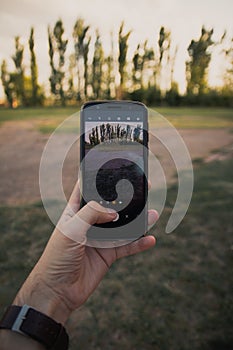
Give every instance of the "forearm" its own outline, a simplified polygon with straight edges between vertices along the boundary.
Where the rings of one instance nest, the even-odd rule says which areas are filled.
[[[31,338],[25,336],[15,332],[8,330],[1,329],[0,332],[0,338],[1,350],[45,350],[45,347],[36,341]]]

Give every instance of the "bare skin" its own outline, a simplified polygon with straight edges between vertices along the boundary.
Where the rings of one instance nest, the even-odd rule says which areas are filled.
[[[41,257],[16,296],[13,304],[20,305],[27,304],[44,313],[51,317],[58,322],[64,324],[72,312],[83,304],[94,291],[108,270],[112,263],[121,258],[147,250],[155,245],[155,237],[148,235],[126,245],[110,248],[98,248],[85,245],[86,239],[86,232],[89,226],[95,223],[100,223],[109,222],[115,219],[117,214],[114,212],[110,212],[95,202],[91,202],[83,208],[79,210],[79,186],[76,184],[68,205],[60,220],[64,222],[69,231],[74,231],[71,235],[77,235],[75,240],[69,238],[56,227]],[[0,333],[0,339],[3,349],[20,349],[19,343],[22,343],[22,349],[44,349],[41,345],[31,339],[22,336],[13,332],[3,330]],[[151,225],[158,219],[158,213],[154,210],[148,211],[148,224]],[[72,208],[73,216],[69,213]],[[82,223],[77,227],[76,222]]]

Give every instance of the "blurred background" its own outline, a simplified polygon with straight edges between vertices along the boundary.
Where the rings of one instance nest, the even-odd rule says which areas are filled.
[[[172,157],[155,138],[149,146],[160,162],[165,174],[168,188],[165,208],[157,225],[151,231],[157,238],[156,249],[117,262],[85,305],[73,314],[67,326],[71,339],[70,349],[178,349],[229,350],[233,348],[233,278],[232,274],[233,262],[232,214],[233,202],[233,24],[232,20],[233,4],[230,0],[218,2],[198,0],[194,2],[168,0],[122,1],[113,2],[104,0],[90,1],[73,0],[61,1],[1,0],[0,25],[1,49],[0,56],[1,72],[0,95],[0,272],[0,312],[12,301],[17,290],[39,257],[53,229],[41,202],[38,177],[41,154],[52,132],[69,116],[77,112],[85,101],[100,99],[131,99],[143,102],[156,112],[150,114],[150,130],[153,135],[163,127],[156,116],[158,112],[176,127],[187,146],[193,163],[195,183],[191,204],[184,219],[174,232],[168,235],[164,233],[167,221],[175,202],[178,190],[176,169]],[[63,168],[63,183],[65,192],[68,197],[77,178],[79,157],[78,143],[75,143],[68,153]],[[70,133],[79,133],[78,125],[57,135],[60,147],[64,146]],[[157,179],[152,178],[151,206],[157,201],[159,191]],[[179,175],[185,176],[184,168]]]

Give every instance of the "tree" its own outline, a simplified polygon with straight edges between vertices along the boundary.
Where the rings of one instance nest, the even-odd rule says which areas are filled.
[[[84,21],[82,18],[78,18],[74,26],[73,33],[75,53],[77,64],[78,86],[78,92],[77,99],[80,101],[86,98],[87,94],[88,76],[88,55],[90,42],[91,38],[87,35],[90,27],[85,25]]]
[[[130,31],[125,34],[123,34],[124,24],[124,22],[122,22],[120,27],[118,36],[119,52],[118,61],[119,65],[120,81],[119,94],[119,98],[121,98],[123,94],[125,86],[125,82],[126,74],[125,69],[127,61],[126,59],[128,50],[128,40],[131,33],[131,31]]]
[[[99,99],[101,95],[101,89],[103,74],[104,54],[102,43],[100,39],[100,35],[98,31],[96,31],[96,39],[94,47],[94,52],[92,64],[92,82],[93,96],[95,99]]]
[[[148,44],[147,39],[144,44],[144,62],[142,74],[142,86],[145,88],[147,88],[151,86],[155,87],[155,78],[154,71],[155,71],[154,67],[156,67],[156,62],[155,53],[153,48],[150,48],[146,45]]]
[[[87,41],[84,45],[83,49],[84,49],[83,53],[84,65],[84,97],[87,98],[87,89],[89,81],[88,66],[88,57],[89,49],[91,38],[90,36]]]
[[[69,57],[69,65],[68,72],[69,70],[68,87],[67,96],[68,100],[73,100],[75,96],[74,85],[74,69],[76,68],[76,64],[75,55],[73,54],[72,53]]]
[[[211,60],[211,54],[208,49],[215,43],[212,41],[213,29],[209,30],[206,30],[203,25],[201,32],[201,37],[197,40],[192,40],[188,48],[188,53],[190,57],[189,61],[186,62],[186,68],[187,90],[187,95],[200,95],[206,92],[208,88],[207,77],[208,68]]]
[[[15,65],[16,70],[15,74],[11,76],[12,83],[14,82],[16,96],[19,103],[25,106],[26,104],[25,92],[24,87],[24,75],[23,58],[24,48],[22,44],[20,42],[20,37],[18,36],[16,37],[15,38],[15,53],[12,57],[13,60]]]
[[[31,77],[32,95],[32,103],[33,105],[37,105],[40,104],[40,99],[38,95],[39,86],[38,85],[38,69],[36,61],[36,58],[34,50],[34,28],[31,28],[31,30],[29,40],[28,42],[30,51],[31,59],[30,65],[31,71]]]
[[[159,50],[159,57],[158,66],[156,70],[157,80],[157,86],[159,86],[160,90],[163,83],[162,80],[162,70],[164,73],[163,66],[163,62],[166,58],[167,60],[167,65],[168,65],[170,58],[171,37],[171,33],[169,30],[162,26],[160,29],[158,42]]]
[[[13,107],[14,97],[14,90],[12,82],[11,74],[7,72],[7,64],[5,60],[3,60],[1,67],[1,77],[2,83],[7,100],[8,103],[10,107]]]
[[[49,51],[51,71],[51,75],[49,79],[50,81],[51,91],[57,99],[60,99],[62,105],[65,105],[65,94],[63,86],[63,82],[65,75],[64,71],[65,59],[65,54],[68,42],[69,41],[63,38],[64,30],[62,21],[58,20],[54,26],[53,33],[48,26],[48,31]],[[55,55],[57,59],[55,65]]]
[[[160,55],[159,58],[159,62],[161,63],[165,53],[169,48],[171,43],[171,32],[164,27],[162,26],[160,29],[159,35],[159,39],[158,42]]]
[[[42,104],[44,97],[37,82],[37,69],[35,56],[34,51],[34,45],[33,28],[29,39],[29,45],[31,53],[31,76],[29,77],[24,74],[23,59],[24,46],[20,44],[20,38],[18,37],[15,38],[15,53],[12,57],[15,64],[15,71],[8,73],[7,66],[5,59],[2,63],[1,68],[1,77],[4,90],[8,103],[10,107],[15,107],[19,105],[26,106],[38,104]]]
[[[109,54],[104,60],[104,67],[103,82],[104,80],[103,88],[103,92],[104,98],[109,99],[110,99],[116,96],[116,86],[115,81],[116,65],[116,61],[114,57],[114,45],[113,34],[111,31],[111,50]]]
[[[165,97],[165,101],[169,104],[167,105],[176,106],[180,104],[180,97],[179,93],[178,84],[175,80],[174,82],[174,70],[175,62],[178,50],[178,46],[177,45],[172,53],[171,52],[169,49],[167,62],[170,69],[170,73],[169,71],[170,77],[169,82],[170,86],[169,87],[166,91]]]
[[[153,48],[149,48],[147,47],[148,41],[146,40],[143,45],[138,45],[135,53],[133,57],[133,74],[132,78],[133,82],[133,89],[144,89],[148,87],[148,85],[153,85],[152,82],[153,76],[154,76],[153,72],[153,68],[155,64],[155,56]]]
[[[228,47],[225,51],[224,49],[225,56],[227,60],[228,66],[226,70],[226,72],[224,76],[224,87],[225,91],[231,92],[232,95],[233,89],[233,38],[231,38],[230,47]]]
[[[174,70],[176,58],[178,50],[178,46],[176,46],[173,54],[171,55],[169,55],[169,60],[171,64],[170,76],[170,80],[171,86],[170,85],[171,91],[175,85],[175,90],[179,91],[178,90],[177,88],[178,86],[176,82],[174,82]]]
[[[49,51],[50,63],[51,71],[51,75],[49,78],[50,83],[51,93],[55,95],[57,94],[56,86],[57,80],[57,71],[55,67],[54,60],[54,51],[52,34],[49,26],[48,28],[48,35]]]
[[[141,50],[141,46],[142,45],[138,44],[132,60],[133,64],[132,78],[133,84],[133,88],[134,90],[141,89],[142,87],[142,71],[144,62],[143,57],[143,56],[140,51]]]

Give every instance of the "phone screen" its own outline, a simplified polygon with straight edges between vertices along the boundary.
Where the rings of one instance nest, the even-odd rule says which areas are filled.
[[[82,168],[81,172],[82,184],[82,199],[83,205],[92,200],[96,201],[104,207],[111,208],[118,212],[119,216],[117,221],[104,224],[93,227],[88,234],[98,239],[121,239],[133,237],[137,238],[145,233],[146,227],[146,213],[145,213],[147,198],[147,111],[143,104],[135,104],[131,102],[108,102],[97,104],[84,106],[81,116],[81,128],[82,132],[81,149]]]

